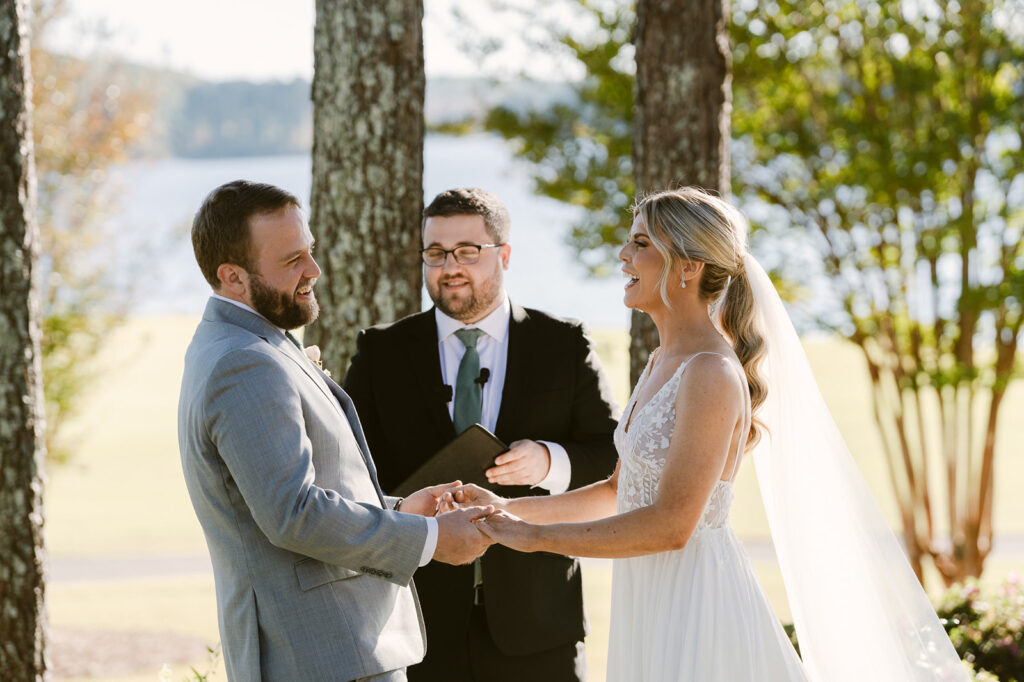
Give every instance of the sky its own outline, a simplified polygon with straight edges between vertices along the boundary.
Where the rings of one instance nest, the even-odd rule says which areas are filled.
[[[84,56],[100,48],[146,64],[182,70],[207,80],[259,80],[311,78],[313,69],[313,48],[314,0],[176,0],[169,2],[146,0],[69,0],[71,19],[58,26],[48,40],[49,48]],[[486,22],[487,4],[481,0],[425,0],[424,37],[425,66],[428,77],[481,75],[479,64],[459,50],[457,35],[463,34],[452,13],[454,7]],[[529,59],[521,50],[509,49],[501,58],[489,61],[485,74]],[[82,24],[102,25],[109,33],[100,46],[83,39]]]

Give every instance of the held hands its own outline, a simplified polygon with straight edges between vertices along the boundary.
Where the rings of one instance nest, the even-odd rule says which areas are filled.
[[[451,497],[461,486],[460,480],[455,482],[426,487],[406,497],[401,503],[400,511],[425,516],[434,516],[440,512],[447,511],[454,507],[442,509],[441,502],[444,496]]]
[[[469,563],[483,554],[493,541],[480,531],[476,522],[494,512],[492,505],[482,507],[466,507],[443,513],[437,514],[438,530],[437,545],[433,556],[434,560],[454,565]]]
[[[433,559],[445,563],[456,565],[468,563],[480,556],[493,542],[477,529],[475,522],[494,512],[494,506],[472,502],[462,505],[455,503],[454,494],[463,487],[460,481],[424,488],[406,497],[401,503],[400,512],[436,517],[438,525],[438,537]],[[469,500],[470,496],[462,495],[463,499]]]
[[[525,522],[504,509],[509,500],[498,496],[492,492],[472,484],[467,484],[445,492],[441,497],[439,504],[439,513],[451,510],[489,509],[493,511],[479,517],[475,522],[476,529],[488,538],[491,543],[497,543],[521,551],[529,552],[537,550],[538,526]]]
[[[476,523],[477,528],[492,541],[522,552],[532,552],[540,549],[537,545],[539,532],[538,526],[524,521],[504,510],[497,510],[487,516]]]
[[[509,501],[488,490],[479,487],[474,484],[467,484],[447,489],[441,496],[438,505],[439,513],[453,510],[466,506],[490,506],[496,509],[503,509]]]
[[[539,483],[548,475],[551,461],[550,452],[546,446],[533,440],[519,440],[510,444],[509,450],[495,459],[495,466],[485,472],[489,482],[504,485],[535,485]]]

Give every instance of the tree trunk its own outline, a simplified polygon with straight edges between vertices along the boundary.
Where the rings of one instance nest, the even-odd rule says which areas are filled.
[[[321,308],[320,320],[309,329],[305,341],[321,345],[324,365],[343,377],[359,330],[371,325],[388,322],[419,310],[421,301],[420,223],[423,206],[424,74],[422,38],[423,0],[317,0],[314,43],[315,71],[312,88],[314,111],[313,171],[311,198],[311,228],[318,241],[318,260],[324,275],[317,290]]]
[[[731,58],[727,32],[728,0],[697,0],[681,3],[670,0],[638,0],[635,42],[637,63],[633,152],[637,192],[643,193],[684,185],[695,185],[726,194],[730,186],[729,144],[731,107]],[[657,342],[657,333],[648,315],[634,311],[632,317],[630,359],[631,384],[635,384]]]
[[[47,671],[44,650],[45,613],[44,609],[42,471],[44,455],[41,371],[39,350],[40,334],[36,289],[34,285],[38,235],[34,217],[35,189],[30,112],[31,88],[28,53],[26,0],[18,0],[0,5],[0,515],[0,679],[9,682],[44,680]]]

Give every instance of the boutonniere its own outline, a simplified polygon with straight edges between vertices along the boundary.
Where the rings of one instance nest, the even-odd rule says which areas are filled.
[[[304,347],[303,349],[306,355],[312,363],[320,369],[327,377],[331,377],[330,371],[324,368],[321,359],[321,352],[318,346],[314,345]]]

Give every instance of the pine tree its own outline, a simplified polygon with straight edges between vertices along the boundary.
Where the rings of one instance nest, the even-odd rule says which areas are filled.
[[[26,0],[17,0],[0,5],[0,516],[0,679],[10,682],[28,682],[45,678],[44,636],[45,626],[43,561],[42,465],[44,454],[39,315],[35,285],[38,236],[34,213],[34,176],[31,125],[31,78],[29,69]]]
[[[634,44],[636,49],[636,78],[634,112],[633,163],[636,188],[639,194],[686,185],[695,185],[725,194],[729,191],[730,168],[728,146],[730,134],[731,92],[730,56],[727,27],[727,12],[721,0],[697,0],[685,3],[668,2],[664,0],[637,0]],[[658,344],[657,331],[646,314],[633,311],[631,325],[630,366],[631,385],[635,385],[646,364],[650,351]]]
[[[317,259],[323,271],[323,283],[317,287],[322,316],[308,331],[306,342],[321,345],[324,365],[343,375],[354,349],[354,338],[360,329],[419,311],[421,297],[420,224],[423,205],[424,75],[422,37],[422,0],[382,3],[365,0],[318,0],[314,43],[315,69],[312,91],[314,110],[313,172],[310,225],[318,243]]]

